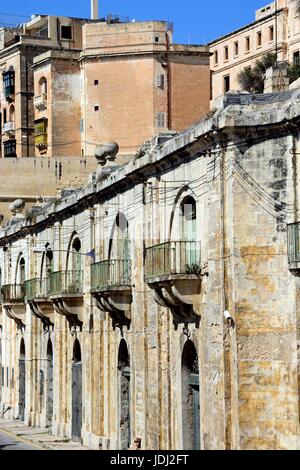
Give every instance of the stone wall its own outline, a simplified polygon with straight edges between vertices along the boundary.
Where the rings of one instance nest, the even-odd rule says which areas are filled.
[[[20,339],[24,336],[26,348],[26,387],[25,422],[30,425],[41,425],[46,423],[47,394],[41,396],[41,370],[47,378],[47,341],[52,340],[54,369],[52,433],[72,438],[74,432],[72,373],[75,344],[79,341],[81,349],[83,403],[80,435],[85,444],[93,448],[121,449],[126,442],[124,414],[129,406],[122,398],[127,376],[130,389],[130,444],[137,437],[141,439],[142,449],[189,449],[194,439],[197,449],[299,449],[299,331],[299,279],[289,270],[287,247],[287,224],[299,220],[298,168],[300,104],[297,91],[288,95],[276,96],[271,104],[261,100],[243,105],[244,96],[234,94],[235,105],[224,104],[214,115],[106,176],[98,171],[93,181],[43,209],[31,225],[19,215],[0,234],[0,261],[3,285],[20,281],[20,259],[24,257],[26,280],[46,277],[45,250],[51,248],[53,255],[52,272],[67,271],[79,266],[75,248],[80,240],[80,259],[83,276],[82,289],[66,297],[62,284],[59,291],[35,301],[43,314],[42,323],[29,301],[15,306],[3,301],[2,314],[2,365],[17,377],[14,386],[4,386],[1,405],[3,410],[8,407],[7,416],[18,417],[19,365]],[[102,286],[94,284],[90,266],[94,260],[87,253],[95,249],[95,262],[109,261],[111,266]],[[191,239],[182,205],[186,199],[195,201],[196,215]],[[187,261],[189,243],[201,244],[201,260]],[[191,391],[198,388],[199,392],[199,422],[191,409]],[[119,279],[115,265],[125,259],[131,263]],[[122,367],[120,350],[125,341],[128,352],[126,371]],[[10,307],[26,326],[26,334],[11,317]],[[195,362],[188,367],[186,351],[194,351]],[[160,250],[164,250],[166,263],[157,262]],[[44,316],[53,323],[43,331]],[[149,265],[155,272],[150,276]]]

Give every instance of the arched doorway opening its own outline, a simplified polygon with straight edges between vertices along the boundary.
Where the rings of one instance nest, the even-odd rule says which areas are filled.
[[[77,441],[81,441],[82,415],[82,369],[81,348],[78,339],[75,339],[73,348],[72,369],[72,440]]]
[[[46,411],[47,425],[50,426],[52,425],[53,411],[53,350],[52,343],[51,339],[49,339],[47,345],[47,383],[46,406]]]
[[[120,343],[118,357],[119,383],[120,399],[119,406],[120,414],[119,412],[120,420],[120,450],[127,450],[130,446],[131,433],[130,424],[130,362],[128,350],[127,345],[123,338]]]
[[[198,356],[194,345],[192,341],[188,340],[184,347],[182,355],[182,423],[183,445],[183,450],[200,450],[200,413],[199,390],[199,369]]]
[[[24,421],[25,413],[25,408],[26,398],[25,394],[26,380],[26,373],[25,352],[25,343],[23,338],[22,337],[20,344],[19,365],[19,419],[23,421]]]

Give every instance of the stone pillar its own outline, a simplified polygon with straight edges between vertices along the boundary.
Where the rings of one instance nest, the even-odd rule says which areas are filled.
[[[287,67],[283,64],[278,64],[266,70],[266,76],[264,86],[264,93],[274,93],[281,92],[289,90],[289,80]]]

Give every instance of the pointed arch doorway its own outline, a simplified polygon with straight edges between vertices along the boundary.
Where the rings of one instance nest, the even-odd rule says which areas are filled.
[[[130,362],[128,350],[127,345],[123,338],[120,343],[118,357],[118,363],[120,386],[119,384],[120,397],[119,404],[120,410],[119,414],[120,418],[119,429],[120,436],[119,441],[119,446],[120,450],[126,450],[130,448],[131,429],[130,422]]]
[[[26,373],[25,352],[25,343],[23,338],[22,337],[20,344],[19,365],[19,419],[23,421],[24,421],[25,415],[25,408],[26,398],[25,394],[26,380]]]
[[[51,339],[48,340],[47,349],[47,391],[46,406],[46,410],[47,426],[51,426],[52,424],[53,412],[53,350],[52,343]]]
[[[182,425],[183,447],[184,450],[200,450],[200,412],[199,389],[199,368],[198,357],[193,341],[188,340],[184,347],[182,355]]]
[[[74,343],[73,349],[72,370],[72,441],[81,441],[82,415],[82,369],[81,346],[77,338]]]

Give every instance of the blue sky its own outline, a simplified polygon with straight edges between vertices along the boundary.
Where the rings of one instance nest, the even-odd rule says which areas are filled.
[[[254,10],[270,3],[271,0],[247,0],[243,2],[239,0],[185,0],[181,1],[176,0],[99,0],[101,16],[105,16],[109,13],[127,16],[131,19],[142,20],[165,20],[173,22],[175,27],[174,34],[175,41],[186,43],[205,43],[244,25],[254,20]],[[33,13],[41,13],[66,16],[90,17],[90,0],[14,0],[10,2],[1,2],[0,11],[0,23],[20,23],[24,21],[23,17],[18,17],[3,15],[3,12],[18,15],[29,15]]]

